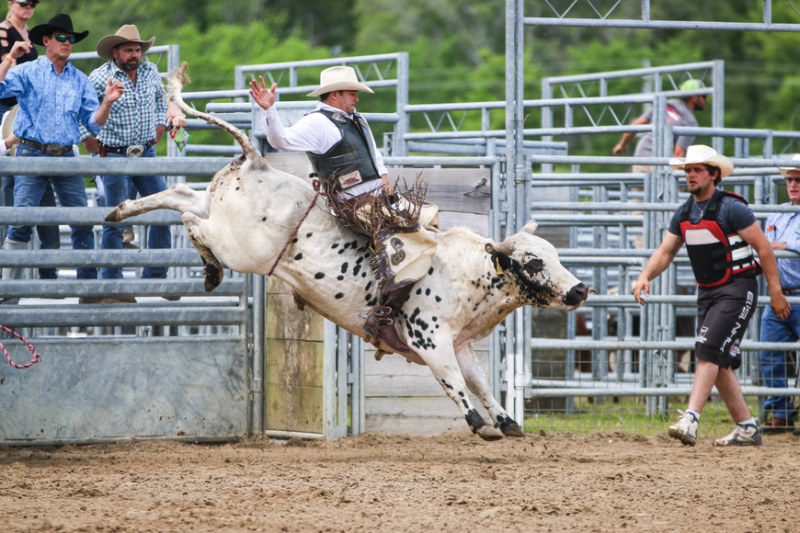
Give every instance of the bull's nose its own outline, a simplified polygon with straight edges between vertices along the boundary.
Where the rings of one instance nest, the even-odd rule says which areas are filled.
[[[567,294],[564,300],[565,304],[571,306],[579,305],[586,300],[588,293],[588,289],[583,283],[579,283],[579,284],[571,288]]]

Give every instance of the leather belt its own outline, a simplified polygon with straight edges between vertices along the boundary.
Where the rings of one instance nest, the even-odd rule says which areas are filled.
[[[44,144],[26,139],[20,139],[20,143],[26,145],[30,146],[44,152],[47,156],[60,157],[67,153],[71,152],[74,146],[65,146],[53,144]]]
[[[791,289],[782,289],[782,294],[787,295],[800,294],[800,288],[793,288]]]
[[[113,153],[130,157],[140,157],[144,152],[157,143],[158,142],[154,139],[143,145],[137,145],[118,147],[109,146],[101,144],[100,156],[104,158],[107,153]]]

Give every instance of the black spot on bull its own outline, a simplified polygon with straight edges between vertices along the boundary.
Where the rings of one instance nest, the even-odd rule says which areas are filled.
[[[323,272],[319,272],[315,274],[315,279],[321,279],[325,277],[325,274]]]
[[[294,258],[294,260],[301,260],[303,258],[303,254],[302,253],[298,253]]]
[[[476,433],[481,427],[485,426],[485,422],[476,409],[473,408],[468,410],[467,414],[465,416],[466,421],[473,433]],[[465,407],[468,407],[466,400],[462,400],[464,403]]]
[[[447,389],[452,390],[453,390],[453,387],[446,382],[446,380],[442,379],[441,380],[442,383]]]
[[[347,272],[348,268],[348,263],[346,262],[342,264],[341,269],[341,273],[344,274]]]

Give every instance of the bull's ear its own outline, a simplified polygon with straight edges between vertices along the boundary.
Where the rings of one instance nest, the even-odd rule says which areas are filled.
[[[535,220],[531,220],[523,227],[521,231],[526,232],[532,234],[534,234],[537,228],[538,228],[538,224]]]
[[[491,256],[492,263],[495,268],[498,275],[503,275],[504,273],[512,268],[513,260],[508,256],[500,252],[494,252]]]

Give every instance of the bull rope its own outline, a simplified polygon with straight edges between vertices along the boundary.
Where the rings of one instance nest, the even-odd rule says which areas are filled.
[[[314,179],[312,182],[315,193],[308,207],[291,234],[272,267],[267,275],[267,276],[271,276],[291,243],[295,237],[300,227],[314,205],[321,191],[320,182],[318,179]]]
[[[4,330],[16,338],[24,343],[33,354],[31,362],[24,365],[18,365],[13,362],[8,352],[2,343],[0,343],[0,347],[5,355],[10,365],[17,369],[26,369],[39,362],[40,362],[40,355],[35,350],[33,345],[23,337],[10,329],[0,324],[0,329]]]

